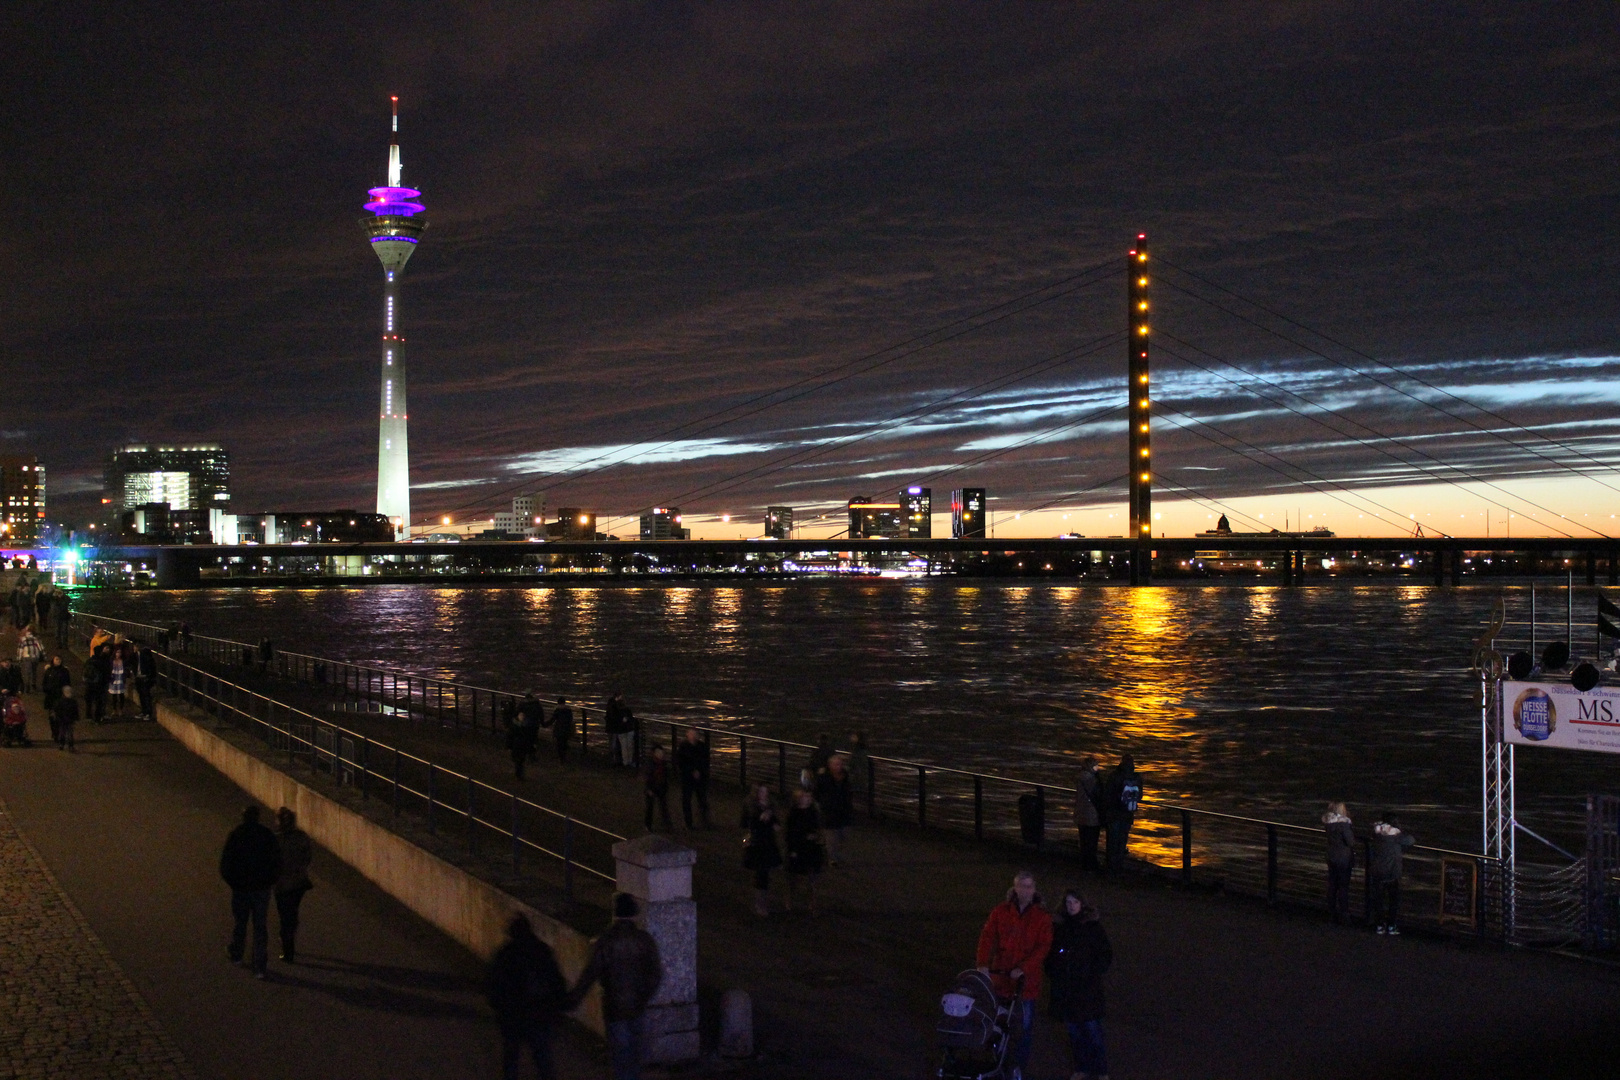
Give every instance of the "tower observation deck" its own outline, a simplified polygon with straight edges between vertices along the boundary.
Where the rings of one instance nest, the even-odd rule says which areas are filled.
[[[382,342],[377,491],[377,513],[386,516],[394,526],[396,538],[408,541],[410,521],[407,378],[405,359],[405,338],[399,331],[401,323],[400,284],[403,271],[427,224],[421,216],[425,211],[418,190],[401,186],[402,161],[398,144],[398,97],[394,97],[387,186],[372,188],[364,208],[371,216],[360,219],[385,272]]]

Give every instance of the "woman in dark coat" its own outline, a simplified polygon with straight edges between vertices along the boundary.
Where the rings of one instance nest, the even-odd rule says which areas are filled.
[[[801,790],[795,796],[794,804],[787,814],[784,829],[788,883],[787,908],[791,911],[796,882],[802,879],[806,882],[808,890],[808,910],[811,915],[816,914],[815,884],[824,862],[824,850],[821,829],[821,816],[810,792]]]
[[[1083,1078],[1104,1078],[1108,1073],[1102,1027],[1105,1011],[1105,997],[1102,977],[1112,963],[1112,950],[1097,913],[1074,889],[1065,893],[1060,914],[1054,923],[1052,944],[1044,966],[1050,983],[1050,1015],[1067,1026],[1076,1077]]]
[[[754,872],[756,914],[762,916],[769,915],[768,896],[770,871],[782,865],[783,861],[776,835],[779,819],[768,785],[757,784],[742,810],[741,825],[747,831],[745,839],[744,867]]]
[[[1326,838],[1326,859],[1328,867],[1328,906],[1335,923],[1348,921],[1351,875],[1354,864],[1355,840],[1352,821],[1343,802],[1335,802],[1329,806],[1322,819]]]

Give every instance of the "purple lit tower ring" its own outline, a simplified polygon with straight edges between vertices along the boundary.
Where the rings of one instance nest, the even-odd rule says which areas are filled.
[[[370,199],[363,208],[373,216],[360,219],[385,272],[378,461],[377,512],[394,522],[396,539],[409,540],[410,506],[407,382],[403,336],[397,331],[400,324],[400,279],[426,225],[419,191],[401,186],[402,165],[397,140],[390,145],[387,186],[369,189]],[[397,101],[394,97],[393,132],[398,130]]]

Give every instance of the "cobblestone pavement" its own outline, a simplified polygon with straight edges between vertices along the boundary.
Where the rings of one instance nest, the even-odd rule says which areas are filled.
[[[72,1077],[76,1080],[155,1078],[191,1078],[194,1074],[137,992],[29,842],[19,833],[5,804],[0,801],[0,1019],[0,1078]]]

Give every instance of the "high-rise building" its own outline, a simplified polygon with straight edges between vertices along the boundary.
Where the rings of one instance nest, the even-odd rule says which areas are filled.
[[[857,496],[848,502],[849,524],[849,535],[851,539],[871,538],[900,538],[905,535],[900,502],[886,503],[874,502],[870,496]]]
[[[396,539],[408,539],[410,521],[409,468],[407,428],[408,411],[404,340],[401,334],[400,277],[426,226],[419,190],[401,186],[402,163],[396,134],[390,145],[387,186],[369,189],[371,199],[363,207],[374,216],[360,219],[385,272],[378,462],[377,512],[392,521]],[[398,131],[398,98],[393,98],[392,132]]]
[[[906,539],[931,538],[931,489],[924,487],[913,485],[899,491],[899,498]]]
[[[113,451],[106,471],[104,502],[114,520],[137,507],[160,505],[176,511],[197,511],[206,520],[211,511],[230,511],[230,476],[228,452],[216,444],[198,444],[190,446],[166,446],[132,445]]]
[[[690,537],[689,531],[681,525],[682,518],[678,507],[655,508],[648,514],[640,515],[640,540],[684,540]]]
[[[35,457],[21,456],[0,456],[0,517],[0,544],[7,546],[31,546],[37,543],[45,514],[46,485],[44,468]]]
[[[986,534],[985,506],[986,502],[986,488],[962,488],[952,492],[952,537],[957,538],[983,538]]]
[[[794,512],[792,507],[784,506],[768,506],[765,511],[764,534],[768,539],[791,540],[794,522]]]

